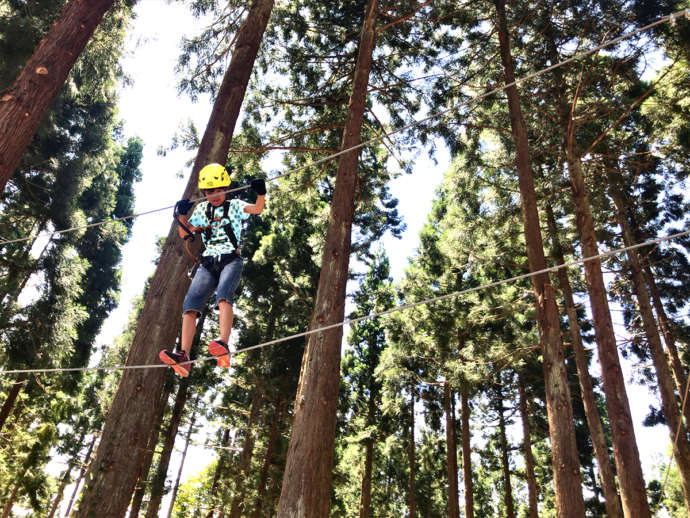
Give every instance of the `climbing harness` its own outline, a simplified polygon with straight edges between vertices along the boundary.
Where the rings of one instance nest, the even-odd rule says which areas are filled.
[[[173,216],[178,225],[182,228],[185,233],[184,240],[185,249],[195,263],[187,270],[187,276],[192,279],[201,264],[215,277],[219,277],[220,273],[226,265],[236,259],[241,258],[239,247],[239,243],[231,223],[223,224],[223,229],[229,240],[235,250],[229,254],[221,254],[217,256],[204,256],[203,253],[207,244],[211,241],[215,223],[230,219],[228,217],[230,205],[232,198],[226,193],[226,198],[222,205],[223,209],[223,213],[221,217],[214,217],[217,207],[208,202],[204,213],[209,224],[194,231],[182,222],[176,205],[173,212]],[[198,233],[203,236],[202,243],[203,243],[198,255],[193,253],[190,247],[190,243],[194,241]]]

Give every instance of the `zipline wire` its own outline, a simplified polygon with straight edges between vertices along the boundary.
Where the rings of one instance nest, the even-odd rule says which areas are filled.
[[[564,65],[578,60],[595,53],[602,49],[617,43],[668,21],[674,24],[677,18],[683,16],[690,19],[690,8],[665,16],[647,25],[624,34],[618,37],[603,43],[591,49],[574,55],[560,62],[517,79],[510,83],[494,88],[458,104],[453,105],[449,108],[435,113],[390,132],[385,133],[346,149],[339,151],[328,156],[287,171],[265,181],[271,182],[314,166],[324,163],[344,154],[383,140],[388,137],[445,115],[460,108],[467,106],[494,94],[544,74]],[[126,220],[174,208],[174,205],[92,223],[44,233],[51,238],[56,235]],[[30,236],[11,240],[0,239],[0,245],[16,243],[35,239]],[[224,191],[227,194],[249,189],[250,185],[246,185]],[[206,196],[189,200],[195,202],[206,200]]]
[[[546,274],[564,268],[580,265],[593,260],[605,258],[621,253],[690,235],[690,230],[681,232],[605,252],[558,265],[504,279],[407,304],[400,305],[390,309],[343,321],[243,348],[229,354],[233,356],[280,343],[351,324],[357,323],[408,309],[441,301],[462,295],[492,288],[539,275]],[[124,365],[64,368],[28,369],[21,369],[0,371],[0,376],[17,374],[32,373],[107,371],[160,368],[168,368],[169,364]],[[204,357],[182,363],[186,365],[218,359],[214,356]]]

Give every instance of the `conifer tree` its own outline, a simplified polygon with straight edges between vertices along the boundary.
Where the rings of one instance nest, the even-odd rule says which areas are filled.
[[[107,419],[96,457],[89,470],[89,476],[77,516],[85,517],[97,511],[107,514],[122,515],[131,497],[143,451],[152,425],[150,416],[157,414],[156,402],[165,374],[162,368],[152,372],[128,371],[124,373]],[[264,30],[268,21],[273,4],[273,0],[258,0],[252,4],[236,41],[233,54],[198,150],[194,165],[183,197],[191,198],[196,191],[197,173],[205,164],[213,162],[226,163],[227,154],[242,100]],[[188,263],[173,223],[145,301],[128,359],[129,364],[147,363],[155,351],[151,348],[173,347],[180,321],[170,322],[170,315],[177,315],[188,283],[184,280]],[[135,446],[126,438],[134,432]],[[104,471],[104,465],[112,468]],[[170,279],[178,281],[171,284]]]
[[[76,0],[67,3],[62,13],[45,36],[12,84],[3,90],[0,99],[0,169],[0,191],[4,191],[5,186],[19,164],[21,157],[45,115],[51,103],[64,83],[72,67],[96,29],[107,10],[113,6],[115,0],[97,0],[87,3]]]

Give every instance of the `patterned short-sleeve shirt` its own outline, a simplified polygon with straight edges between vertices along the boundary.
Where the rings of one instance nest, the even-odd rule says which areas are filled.
[[[212,219],[215,221],[210,222],[212,230],[210,238],[207,241],[206,234],[201,234],[205,247],[203,254],[205,256],[214,256],[232,253],[235,249],[223,227],[228,223],[231,223],[239,247],[240,243],[242,226],[241,222],[249,217],[249,214],[244,212],[244,207],[250,204],[234,198],[230,203],[228,211],[227,218],[223,218],[223,205],[214,208]],[[210,224],[206,215],[207,211],[208,201],[203,201],[196,206],[189,220],[190,225],[197,227],[206,227]]]

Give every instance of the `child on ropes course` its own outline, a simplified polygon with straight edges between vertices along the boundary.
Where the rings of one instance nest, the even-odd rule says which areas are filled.
[[[232,326],[234,294],[240,279],[243,266],[240,250],[241,222],[252,214],[259,215],[264,209],[266,189],[264,179],[253,179],[250,186],[257,194],[256,204],[250,204],[238,199],[232,199],[226,192],[231,184],[230,175],[222,165],[213,163],[203,167],[199,173],[198,187],[207,199],[197,204],[189,218],[186,217],[194,204],[188,199],[179,200],[175,207],[175,216],[179,224],[179,235],[184,239],[193,239],[196,233],[201,233],[204,247],[200,255],[197,269],[184,301],[183,306],[181,341],[181,351],[160,350],[159,357],[161,361],[171,366],[179,376],[188,377],[190,367],[189,356],[197,321],[209,296],[216,290],[216,306],[219,310],[220,338],[209,343],[209,352],[216,357],[219,366],[229,368],[231,360],[228,342]]]

